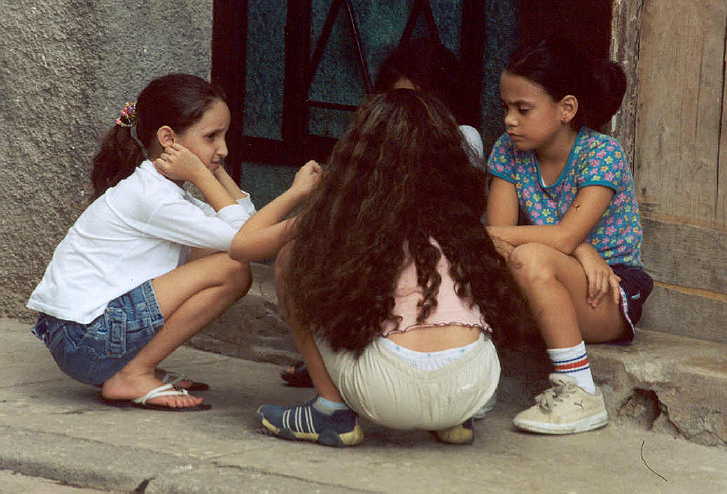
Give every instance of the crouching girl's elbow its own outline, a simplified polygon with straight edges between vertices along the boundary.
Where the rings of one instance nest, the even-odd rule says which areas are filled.
[[[232,241],[228,253],[229,257],[234,260],[243,262],[246,261],[250,261],[249,257],[248,259],[249,252],[241,238],[235,237]]]

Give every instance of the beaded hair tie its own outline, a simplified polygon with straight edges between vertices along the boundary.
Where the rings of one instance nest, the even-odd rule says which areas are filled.
[[[136,123],[137,118],[136,109],[136,102],[127,102],[124,106],[120,112],[120,116],[115,120],[116,125],[123,127],[133,127]]]
[[[121,127],[129,128],[130,134],[131,137],[141,150],[145,159],[149,159],[149,156],[145,147],[137,135],[137,130],[136,125],[137,121],[136,102],[127,102],[120,112],[120,116],[115,120],[115,124]]]

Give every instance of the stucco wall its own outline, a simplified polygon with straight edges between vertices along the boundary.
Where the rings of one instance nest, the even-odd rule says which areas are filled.
[[[89,162],[99,137],[111,126],[121,106],[136,95],[151,78],[171,72],[188,72],[208,78],[210,67],[210,45],[212,26],[212,0],[179,0],[172,3],[159,0],[123,2],[109,0],[87,1],[61,0],[2,1],[0,51],[0,191],[0,317],[33,317],[24,307],[25,301],[42,274],[54,248],[87,203]]]

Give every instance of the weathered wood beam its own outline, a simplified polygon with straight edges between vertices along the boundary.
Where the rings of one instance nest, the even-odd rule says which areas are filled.
[[[612,9],[611,40],[610,55],[611,59],[621,64],[627,76],[628,84],[621,108],[611,121],[609,130],[622,144],[633,167],[635,154],[635,140],[638,100],[638,80],[639,46],[641,16],[644,0],[613,0]]]
[[[685,224],[665,222],[643,217],[642,224],[644,231],[643,257],[648,270],[656,280],[669,284],[727,294],[727,230],[720,230]]]
[[[727,300],[723,300],[718,296],[705,296],[697,291],[692,291],[658,283],[646,304],[643,317],[638,326],[644,329],[650,329],[677,335],[691,337],[700,339],[727,343]]]

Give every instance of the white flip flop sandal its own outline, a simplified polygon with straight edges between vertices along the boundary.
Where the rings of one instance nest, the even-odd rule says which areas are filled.
[[[142,397],[130,400],[114,400],[100,397],[103,403],[108,405],[122,408],[131,407],[161,411],[180,412],[202,411],[211,409],[211,405],[203,403],[192,407],[172,407],[147,403],[151,399],[164,396],[188,396],[189,394],[187,390],[175,388],[173,384],[165,384],[150,391]]]
[[[191,391],[206,391],[210,389],[209,384],[202,382],[197,382],[193,380],[187,376],[183,374],[172,371],[162,371],[164,374],[161,380],[166,384],[171,384],[177,386],[180,382],[185,381],[191,382],[190,386],[185,388],[186,390]]]

